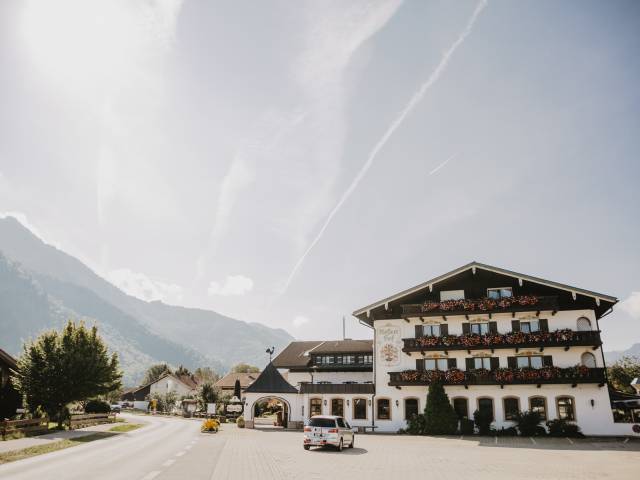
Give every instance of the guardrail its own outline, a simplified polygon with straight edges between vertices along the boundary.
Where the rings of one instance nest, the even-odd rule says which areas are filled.
[[[68,425],[69,429],[82,428],[95,425],[106,423],[111,423],[115,422],[116,416],[114,413],[107,413],[103,414],[73,414],[69,416]]]
[[[25,435],[46,433],[48,430],[48,426],[49,420],[47,416],[39,419],[13,420],[0,421],[0,432],[3,440],[8,436],[16,433],[20,433]]]

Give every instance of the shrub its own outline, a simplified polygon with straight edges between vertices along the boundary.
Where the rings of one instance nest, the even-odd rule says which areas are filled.
[[[517,428],[521,436],[536,436],[539,432],[538,428],[542,420],[540,413],[535,411],[524,411],[516,414],[515,420]]]
[[[505,429],[504,427],[499,430],[495,431],[495,435],[498,436],[506,436],[510,437],[517,436],[518,434],[518,430],[514,427],[509,427]]]
[[[549,435],[556,437],[581,437],[583,436],[578,425],[573,423],[570,423],[565,420],[561,419],[554,419],[556,420],[551,420],[546,423],[549,430]]]
[[[111,409],[110,405],[106,402],[101,400],[97,400],[89,400],[86,404],[84,409],[85,413],[110,413]]]
[[[474,421],[470,419],[465,417],[460,420],[460,431],[462,435],[473,435],[475,430],[474,425]]]
[[[492,412],[487,410],[476,410],[473,415],[475,424],[478,428],[480,435],[488,435],[490,431],[490,427],[493,420],[492,416]]]
[[[456,433],[458,424],[458,418],[442,385],[438,382],[430,384],[424,415],[424,433],[432,435],[450,435]]]
[[[418,414],[414,415],[408,420],[407,425],[406,433],[414,435],[421,435],[425,433],[425,414]]]
[[[201,431],[204,432],[217,432],[219,428],[219,422],[215,419],[211,418],[204,421],[201,427]]]
[[[236,424],[238,428],[245,428],[245,421],[243,417],[244,416],[239,416],[236,420]]]

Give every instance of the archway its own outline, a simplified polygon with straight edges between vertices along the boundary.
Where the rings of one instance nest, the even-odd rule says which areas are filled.
[[[253,427],[259,429],[287,429],[290,419],[291,409],[288,401],[278,396],[265,396],[255,400],[251,406],[251,410],[253,419]]]

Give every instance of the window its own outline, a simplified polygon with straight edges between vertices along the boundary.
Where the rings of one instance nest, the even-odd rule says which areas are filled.
[[[357,356],[356,361],[359,364],[372,364],[373,362],[373,355],[366,354],[368,355],[361,355]]]
[[[390,400],[388,399],[377,399],[377,420],[391,420]]]
[[[543,366],[543,356],[522,356],[520,357],[516,357],[517,365],[518,368],[533,368],[537,369]]]
[[[338,427],[342,428],[346,428],[346,426],[343,418],[341,417],[336,419]]]
[[[489,413],[492,420],[493,421],[495,417],[494,418],[494,414],[493,399],[489,398],[479,398],[478,401],[478,410]]]
[[[469,414],[468,409],[468,400],[465,398],[454,398],[453,403],[454,409],[459,418],[468,418]]]
[[[528,321],[521,321],[520,324],[520,331],[524,333],[528,333],[541,331],[540,330],[540,324],[539,320],[532,320]]]
[[[592,330],[591,323],[589,319],[585,317],[579,317],[577,321],[577,330],[580,331],[590,331]]]
[[[502,288],[491,288],[487,289],[487,297],[491,299],[497,300],[503,298],[509,298],[513,296],[512,287],[504,287]]]
[[[425,370],[448,370],[448,360],[445,358],[441,359],[424,359]]]
[[[451,291],[441,291],[440,294],[440,301],[454,300],[458,300],[466,298],[465,297],[464,290],[453,290]]]
[[[355,356],[353,355],[345,355],[343,358],[343,363],[346,364],[354,364],[355,362]]]
[[[470,324],[470,331],[472,334],[476,334],[483,335],[487,334],[489,330],[489,324],[487,323],[474,323]]]
[[[544,397],[531,397],[529,400],[529,410],[536,412],[540,414],[542,420],[547,420],[546,407],[546,401]]]
[[[367,420],[367,400],[363,398],[354,398],[353,401],[353,419],[363,420]]]
[[[510,421],[515,420],[519,412],[519,398],[508,397],[510,398],[504,398],[503,401],[504,412],[505,420]]]
[[[315,427],[328,428],[335,428],[336,426],[336,422],[334,419],[330,418],[314,418],[309,421],[309,426]]]
[[[331,415],[342,416],[344,415],[344,400],[340,398],[335,398],[331,400]]]
[[[423,335],[426,336],[434,336],[439,337],[441,334],[441,330],[440,325],[423,325]]]
[[[321,415],[322,413],[322,400],[319,398],[314,398],[310,399],[310,406],[309,413],[310,411],[310,416]]]
[[[581,355],[581,364],[589,368],[596,368],[596,358],[593,354],[589,352],[586,352]]]
[[[405,408],[405,420],[409,420],[415,416],[419,415],[419,410],[418,399],[414,398],[408,398],[404,400]]]
[[[372,364],[373,362],[373,356],[372,354],[370,355],[365,355],[364,358],[364,363],[367,364]]]
[[[489,357],[476,357],[472,359],[473,361],[473,368],[476,369],[484,369],[491,370],[491,358]]]
[[[557,397],[557,404],[558,418],[571,421],[575,420],[574,402],[572,397]]]

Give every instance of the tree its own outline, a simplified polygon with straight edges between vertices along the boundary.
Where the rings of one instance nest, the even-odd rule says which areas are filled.
[[[435,382],[430,385],[427,397],[427,401],[424,413],[425,418],[424,423],[424,430],[426,434],[435,435],[440,435],[455,434],[458,426],[458,418],[456,413],[451,404],[442,384]]]
[[[146,385],[152,383],[156,381],[166,373],[172,373],[172,369],[165,363],[160,364],[155,364],[149,367],[146,372],[143,380],[141,385]]]
[[[16,377],[16,388],[22,393],[30,410],[34,411],[40,405],[51,418],[57,419],[60,428],[65,418],[66,407],[69,403],[107,394],[122,387],[121,381],[122,373],[119,369],[117,354],[109,355],[106,346],[98,335],[97,327],[87,328],[81,321],[78,325],[70,320],[61,332],[55,330],[44,333],[34,341],[25,344],[23,353],[18,362],[18,373]]]
[[[198,399],[202,410],[206,410],[207,404],[212,403],[217,403],[220,395],[219,390],[215,388],[213,384],[209,382],[205,382],[201,384],[198,393]]]
[[[241,397],[241,385],[239,379],[236,379],[234,385],[234,397],[239,398]]]
[[[157,410],[162,412],[169,413],[173,410],[178,399],[178,394],[174,391],[171,390],[163,394],[158,393],[154,393],[150,396],[150,400],[155,400],[156,404]]]
[[[219,380],[220,376],[210,367],[198,367],[194,372],[194,376],[198,381],[198,383],[209,383],[213,384]]]
[[[633,356],[625,356],[606,369],[607,370],[609,382],[614,389],[627,393],[636,393],[630,384],[633,379],[640,377],[640,358]]]
[[[175,372],[176,375],[179,376],[187,376],[191,377],[193,375],[192,374],[189,369],[185,367],[182,365],[181,364]]]
[[[232,367],[231,372],[232,373],[259,373],[260,369],[257,367],[241,362]]]

